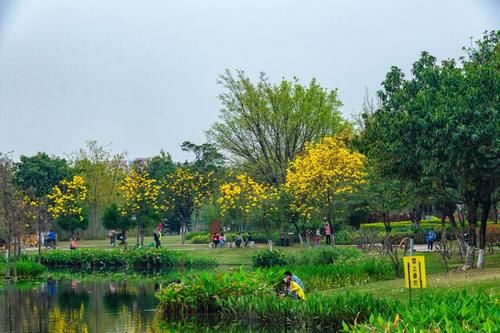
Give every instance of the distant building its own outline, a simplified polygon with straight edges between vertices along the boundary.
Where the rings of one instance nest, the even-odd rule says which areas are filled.
[[[145,169],[148,165],[151,160],[151,158],[137,158],[133,160],[122,160],[118,162],[118,166],[123,170],[128,171],[134,166],[141,170],[141,171]]]
[[[140,170],[144,170],[148,165],[151,160],[151,158],[136,158],[130,163],[129,167],[131,166],[135,166]]]

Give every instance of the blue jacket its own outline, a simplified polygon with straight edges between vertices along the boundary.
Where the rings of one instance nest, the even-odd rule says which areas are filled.
[[[303,283],[296,275],[292,275],[292,281],[296,282],[302,289],[305,293],[305,288]]]

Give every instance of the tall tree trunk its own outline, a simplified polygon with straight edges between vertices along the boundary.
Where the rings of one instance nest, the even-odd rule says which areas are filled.
[[[304,242],[298,226],[296,221],[294,220],[293,219],[292,223],[295,229],[298,236],[299,241],[301,245],[304,245]]]
[[[136,241],[136,245],[139,246],[140,244],[140,235],[141,231],[140,226],[140,218],[139,214],[136,214],[136,226],[137,230]]]
[[[37,260],[40,265],[41,261],[41,216],[38,216],[37,221],[38,222],[37,224],[38,244],[38,255]]]
[[[466,255],[466,245],[464,241],[463,236],[464,230],[458,227],[454,215],[454,209],[450,207],[454,207],[455,205],[451,206],[449,206],[445,208],[446,210],[446,214],[449,218],[452,229],[458,245],[461,258],[464,259]]]
[[[496,204],[495,202],[492,206],[493,214],[493,220],[494,224],[497,224],[498,218],[498,213]]]
[[[94,201],[92,210],[93,216],[93,224],[92,233],[93,233],[92,237],[93,239],[97,239],[98,237],[97,238],[98,218],[98,211],[97,202],[95,202]]]
[[[422,218],[423,206],[424,205],[419,204],[419,205],[411,209],[411,210],[409,213],[411,221],[414,226],[419,227],[420,222]]]
[[[465,262],[461,270],[467,270],[472,268],[474,260],[475,254],[475,248],[477,244],[477,235],[476,231],[477,225],[477,216],[478,206],[477,202],[473,199],[469,199],[467,203],[467,213],[469,225],[468,234],[468,242]]]
[[[481,220],[479,236],[479,253],[477,263],[477,268],[482,269],[484,266],[484,257],[486,241],[486,229],[489,212],[491,207],[491,203],[489,200],[483,204],[482,207]]]
[[[140,240],[140,246],[144,246],[144,225],[145,224],[141,223],[140,228],[140,237],[139,242]]]
[[[200,210],[198,209],[196,209],[195,212],[194,230],[194,231],[198,232],[199,230],[199,224]]]
[[[7,240],[6,249],[6,264],[5,277],[6,279],[10,279],[10,271],[11,265],[10,267],[12,252],[12,234],[10,222],[9,221],[8,228]]]
[[[17,252],[20,244],[19,243],[19,238],[20,237],[14,236],[14,242],[13,261],[13,274],[14,282],[17,282]]]
[[[184,220],[183,223],[181,225],[181,231],[180,229],[182,244],[183,245],[185,244],[186,232],[186,223]]]

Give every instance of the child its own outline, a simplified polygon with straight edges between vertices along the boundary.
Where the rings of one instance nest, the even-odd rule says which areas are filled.
[[[77,248],[76,238],[75,240],[74,236],[71,240],[70,245],[70,249],[72,250],[76,250]]]
[[[317,228],[316,233],[316,246],[320,246],[321,240],[321,233],[320,228]]]

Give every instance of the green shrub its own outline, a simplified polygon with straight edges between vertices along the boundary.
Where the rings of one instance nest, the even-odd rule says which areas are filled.
[[[250,273],[243,271],[236,272],[216,273],[202,273],[189,277],[178,283],[171,283],[165,288],[159,291],[156,296],[159,300],[159,304],[157,310],[158,315],[162,318],[168,318],[179,315],[184,315],[190,313],[214,313],[219,311],[222,303],[227,297],[234,297],[238,298],[247,295],[253,295],[257,296],[265,293],[268,288],[263,282],[262,273],[258,272]]]
[[[414,227],[412,221],[402,221],[398,222],[391,222],[390,225],[392,230],[397,229],[401,229],[401,231],[407,231]],[[441,229],[441,222],[437,219],[432,220],[422,220],[419,225],[420,228],[427,229],[433,228],[436,230]],[[366,223],[361,225],[361,229],[376,229],[379,231],[385,231],[385,227],[383,222],[377,222],[375,223]],[[448,222],[448,227],[450,227],[449,224]]]
[[[462,292],[448,292],[439,294],[424,294],[410,307],[407,302],[386,298],[376,298],[369,294],[345,293],[330,296],[314,293],[307,296],[307,300],[303,302],[264,294],[257,297],[248,296],[238,297],[231,296],[221,303],[221,308],[224,313],[234,318],[251,318],[252,322],[278,331],[289,330],[320,332],[329,331],[358,332],[496,332],[498,327],[495,323],[498,316],[498,304],[495,296],[482,294],[473,295]]]
[[[65,251],[57,250],[44,252],[42,255],[42,263],[50,267],[67,267],[88,269],[103,268],[132,268],[139,269],[148,268],[187,267],[208,267],[218,265],[214,259],[204,258],[192,258],[181,252],[167,249],[142,248],[128,251],[124,251],[119,249],[108,250],[100,249],[79,249],[75,251]]]
[[[126,253],[119,249],[108,250],[100,249],[79,249],[74,251],[56,250],[43,252],[41,258],[43,264],[50,267],[64,267],[87,268],[120,267],[127,265]]]
[[[354,237],[355,235],[355,231],[353,230],[342,229],[334,233],[335,239],[335,244],[338,245],[348,245],[353,244]]]
[[[351,322],[368,319],[372,310],[383,311],[386,305],[386,301],[375,299],[370,295],[350,294],[344,295],[326,296],[319,294],[314,294],[309,296],[305,302],[299,301],[285,297],[279,297],[272,295],[258,297],[231,297],[226,301],[222,303],[222,311],[236,318],[251,318],[260,324],[269,327],[273,327],[279,331],[290,329],[307,332],[312,331],[336,331],[341,328],[343,321]]]
[[[266,273],[268,278],[267,283],[278,282],[283,276],[284,271],[288,270],[299,277],[304,283],[307,292],[314,291],[319,291],[348,286],[359,285],[369,282],[395,278],[391,263],[387,260],[379,258],[373,258],[358,257],[339,261],[337,263],[328,265],[308,264],[292,265],[284,267],[275,267],[266,269]]]
[[[209,233],[205,231],[200,231],[202,232],[190,232],[186,234],[185,239],[188,240],[192,240],[194,237],[208,235]]]
[[[460,292],[453,292],[426,294],[421,297],[409,307],[406,302],[402,303],[398,301],[385,300],[387,305],[385,309],[375,308],[368,319],[357,323],[343,324],[344,331],[361,333],[368,332],[465,332],[498,332],[498,326],[495,322],[499,315],[498,302],[495,296],[483,294],[471,295],[464,290]]]
[[[290,264],[301,265],[318,264],[330,264],[334,263],[338,260],[342,260],[361,256],[362,253],[358,250],[354,248],[325,247],[314,247],[312,248],[288,255],[288,260]]]
[[[254,267],[263,267],[282,266],[287,264],[288,262],[285,255],[280,251],[275,249],[274,251],[266,250],[260,252],[252,258],[253,263]]]
[[[46,267],[33,261],[21,260],[16,262],[17,276],[20,279],[33,279],[38,277],[42,275],[46,271]],[[0,276],[5,276],[6,265],[5,263],[0,263]],[[11,276],[13,273],[13,263],[11,263]]]
[[[202,235],[195,235],[195,236],[191,238],[191,243],[194,244],[206,244],[212,241],[211,240],[210,234],[204,234]]]

